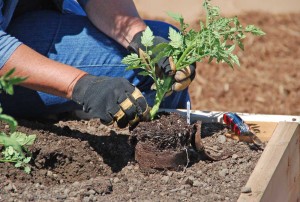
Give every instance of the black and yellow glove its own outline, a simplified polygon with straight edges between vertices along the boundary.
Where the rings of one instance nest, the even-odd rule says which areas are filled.
[[[145,99],[141,92],[127,80],[123,78],[116,78],[101,76],[99,77],[90,75],[86,75],[79,79],[74,88],[72,95],[72,100],[83,106],[83,110],[90,115],[91,118],[100,118],[101,122],[107,125],[112,124],[115,120],[120,128],[125,128],[128,124],[132,125],[142,120],[147,120],[149,116],[149,108]]]
[[[163,57],[162,59],[157,62],[157,65],[156,74],[159,75],[162,73],[169,76],[173,76],[175,80],[174,85],[173,83],[171,91],[179,91],[183,90],[189,86],[192,81],[195,77],[195,75],[196,63],[195,63],[184,68],[180,70],[176,71],[176,67],[173,61],[172,57]],[[143,31],[141,31],[136,34],[133,38],[128,47],[128,50],[132,52],[136,53],[143,59],[145,59],[144,56],[145,47],[143,46],[141,42],[141,38],[143,33]],[[169,41],[159,36],[155,36],[153,42],[154,46],[161,43],[169,43]],[[156,55],[151,56],[154,58],[155,56]],[[168,93],[169,96],[172,93]]]

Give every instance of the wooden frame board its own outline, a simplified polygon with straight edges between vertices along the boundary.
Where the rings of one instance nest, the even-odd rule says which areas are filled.
[[[274,202],[291,201],[300,201],[300,127],[298,123],[283,122],[279,122],[273,134],[249,179],[245,187],[251,188],[251,193],[246,194],[242,193],[238,200],[239,202],[246,201],[264,201],[268,202],[270,201]]]

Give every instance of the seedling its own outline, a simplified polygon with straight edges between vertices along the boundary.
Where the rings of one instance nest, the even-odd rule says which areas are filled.
[[[171,76],[164,75],[161,77],[158,76],[155,68],[157,62],[164,57],[172,57],[176,66],[176,70],[180,70],[196,62],[203,62],[204,58],[208,58],[208,62],[216,61],[218,63],[226,63],[232,68],[236,65],[240,65],[238,56],[233,52],[237,46],[244,51],[243,39],[246,38],[246,33],[250,33],[256,36],[260,36],[265,34],[262,30],[253,25],[249,25],[245,27],[241,25],[237,17],[227,18],[221,16],[219,8],[211,5],[209,0],[204,0],[203,6],[206,14],[206,21],[204,22],[200,21],[200,31],[192,30],[188,24],[184,22],[184,18],[180,14],[168,13],[175,20],[180,23],[180,30],[178,31],[170,27],[169,32],[169,43],[162,43],[155,46],[153,44],[154,34],[148,26],[142,36],[141,42],[145,47],[145,54],[138,56],[137,54],[133,53],[125,57],[122,61],[124,64],[128,65],[127,70],[138,69],[142,69],[138,74],[145,76],[150,76],[154,82],[156,90],[156,95],[154,104],[150,112],[151,120],[155,117],[161,103],[167,92],[171,90],[172,83],[174,82]]]
[[[0,121],[6,122],[9,126],[10,131],[8,135],[4,131],[0,131],[0,148],[2,155],[0,155],[0,162],[10,162],[15,164],[15,167],[23,168],[26,173],[30,173],[31,169],[28,164],[31,159],[31,154],[26,147],[33,144],[35,140],[36,136],[34,135],[28,135],[28,136],[24,133],[19,132],[15,131],[17,126],[17,121],[12,117],[6,114],[2,114],[2,109],[0,105]],[[25,78],[15,77],[10,77],[14,72],[14,68],[4,75],[5,76],[0,77],[0,94],[3,91],[11,95],[14,93],[13,89],[13,85],[17,84],[25,80]]]

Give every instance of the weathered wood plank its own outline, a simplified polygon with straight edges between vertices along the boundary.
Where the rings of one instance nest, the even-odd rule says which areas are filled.
[[[291,201],[300,201],[300,131],[300,127],[298,123],[279,122],[274,132],[263,153],[249,179],[246,186],[251,188],[252,192],[248,194],[241,194],[238,200],[239,202],[246,201],[270,201],[274,202]]]

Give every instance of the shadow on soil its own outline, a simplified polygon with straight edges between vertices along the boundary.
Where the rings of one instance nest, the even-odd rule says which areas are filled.
[[[131,142],[128,135],[121,134],[117,134],[115,131],[111,130],[109,136],[98,136],[87,133],[84,133],[77,130],[71,130],[69,127],[65,126],[61,128],[53,124],[54,123],[49,124],[49,122],[45,124],[41,122],[31,122],[19,120],[19,126],[24,126],[30,128],[34,130],[41,130],[48,131],[57,135],[58,136],[63,136],[72,138],[80,140],[79,144],[82,143],[83,145],[86,140],[90,147],[100,155],[103,159],[104,163],[110,167],[113,172],[118,172],[122,170],[128,163],[134,159],[134,146]]]

